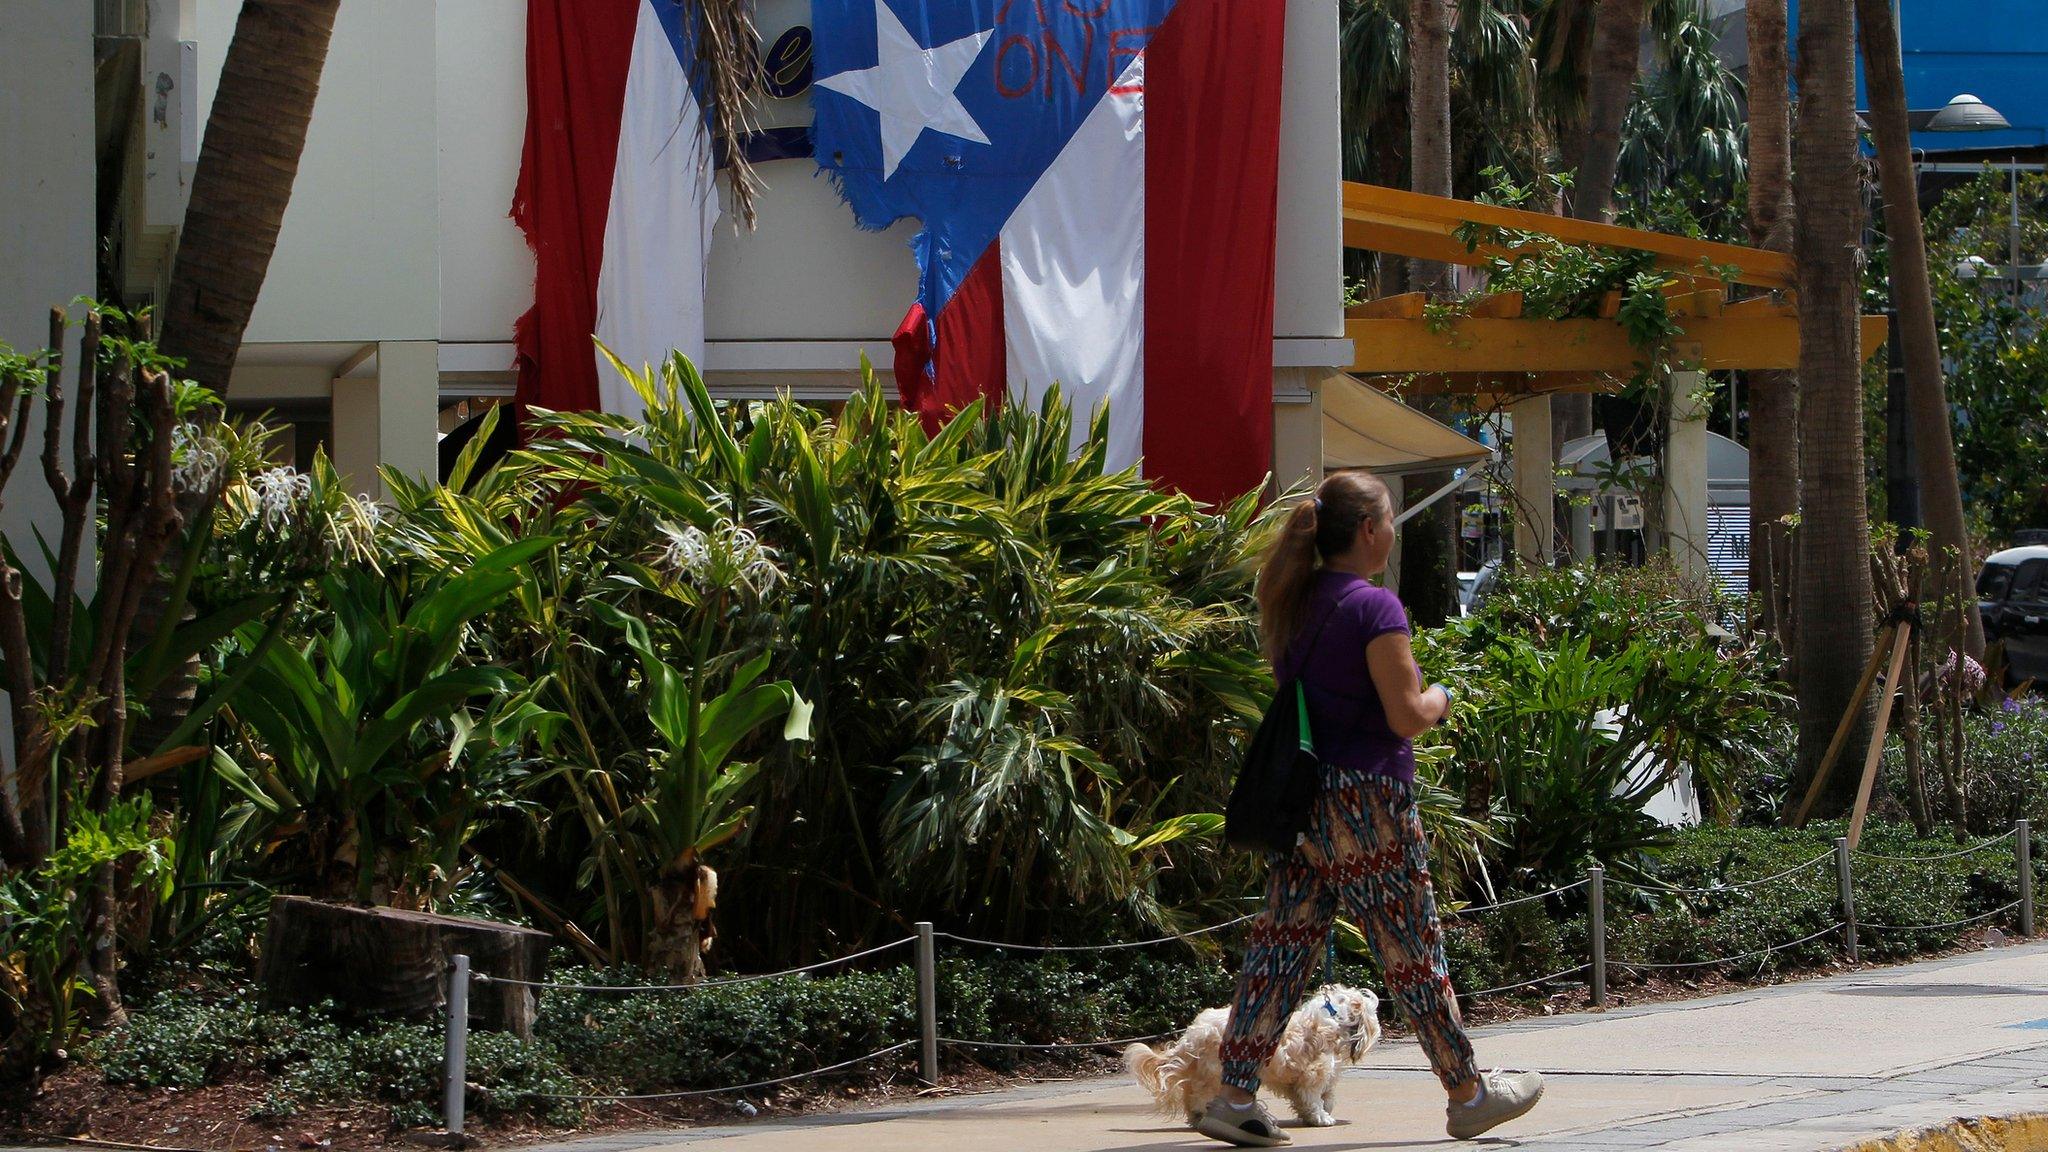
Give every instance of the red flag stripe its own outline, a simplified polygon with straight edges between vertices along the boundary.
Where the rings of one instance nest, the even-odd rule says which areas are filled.
[[[1271,470],[1274,301],[1285,0],[1181,0],[1146,50],[1146,273],[1144,469],[1147,475],[1208,503],[1230,499],[1256,486]]]
[[[598,409],[599,392],[591,338],[596,326],[596,300],[629,64],[641,0],[529,0],[527,27],[527,130],[512,214],[536,256],[535,304],[516,324],[517,402],[561,410]]]

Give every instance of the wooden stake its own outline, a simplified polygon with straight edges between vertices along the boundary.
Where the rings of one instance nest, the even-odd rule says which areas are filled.
[[[1910,645],[1913,630],[1910,622],[1902,622],[1896,626],[1883,697],[1879,705],[1875,728],[1866,754],[1864,766],[1852,812],[1847,839],[1852,852],[1859,842],[1879,765],[1890,718],[1899,688],[1899,678],[1904,659]]]
[[[1811,783],[1791,825],[1795,829],[1804,827],[1847,740],[1892,641],[1896,636],[1899,626],[1893,625],[1884,642],[1876,645],[1822,760],[1816,769]]]

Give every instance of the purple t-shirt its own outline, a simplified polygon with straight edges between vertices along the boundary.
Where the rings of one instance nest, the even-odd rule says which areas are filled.
[[[1337,768],[1413,782],[1415,767],[1412,742],[1393,733],[1369,669],[1366,648],[1373,639],[1391,632],[1409,633],[1411,624],[1397,595],[1353,574],[1326,569],[1318,573],[1299,632],[1275,672],[1281,682],[1298,676],[1304,686],[1314,746],[1321,761]]]

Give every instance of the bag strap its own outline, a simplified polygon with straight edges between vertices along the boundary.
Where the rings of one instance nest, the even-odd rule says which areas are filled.
[[[1291,683],[1296,700],[1298,748],[1312,756],[1316,755],[1306,704],[1305,688],[1298,679]]]

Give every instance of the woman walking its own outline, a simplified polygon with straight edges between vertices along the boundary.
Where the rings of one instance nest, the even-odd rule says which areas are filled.
[[[1396,595],[1369,582],[1386,568],[1395,533],[1389,490],[1369,472],[1333,473],[1290,513],[1258,576],[1262,646],[1280,681],[1298,677],[1305,693],[1314,745],[1322,765],[1321,791],[1307,831],[1291,855],[1271,854],[1264,908],[1255,920],[1222,1048],[1224,1088],[1196,1123],[1202,1133],[1239,1146],[1277,1146],[1290,1141],[1256,1097],[1259,1067],[1271,1055],[1340,907],[1359,924],[1383,972],[1389,994],[1413,1024],[1424,1052],[1447,1093],[1447,1132],[1467,1140],[1526,1113],[1543,1094],[1540,1075],[1479,1072],[1450,983],[1413,786],[1415,763],[1410,739],[1445,719],[1452,694],[1440,684],[1425,689],[1413,657],[1407,614]]]

